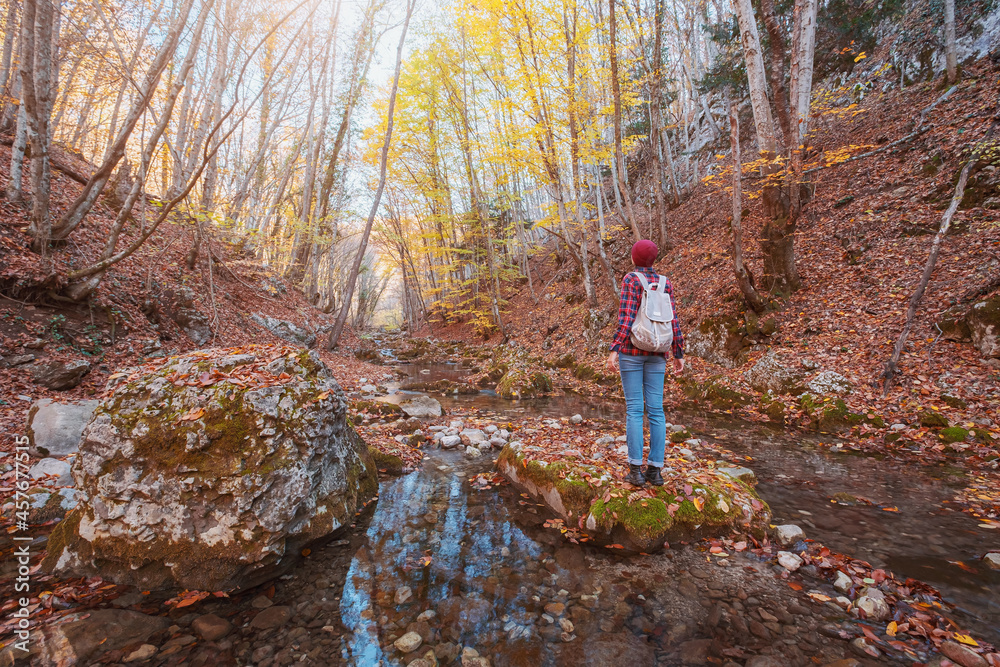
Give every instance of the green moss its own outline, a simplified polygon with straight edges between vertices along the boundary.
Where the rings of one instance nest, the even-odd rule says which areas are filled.
[[[576,359],[574,355],[570,353],[568,353],[554,360],[552,366],[555,368],[566,369],[570,369],[574,367],[576,363]]]
[[[963,442],[969,437],[969,431],[960,427],[947,427],[942,429],[938,432],[938,436],[944,443],[954,443]]]
[[[930,411],[926,411],[920,414],[920,425],[927,428],[943,428],[949,426],[948,420],[938,412]]]
[[[943,402],[954,409],[964,410],[968,408],[968,403],[960,398],[946,394],[942,394],[940,397]]]
[[[692,438],[693,436],[691,432],[685,429],[681,431],[673,432],[670,435],[670,441],[673,443],[682,443],[687,440]]]
[[[383,452],[375,447],[369,446],[368,450],[372,457],[376,467],[380,470],[384,470],[389,474],[394,475],[398,475],[402,474],[404,465],[403,461],[400,457],[387,453]]]
[[[595,501],[590,510],[598,525],[606,530],[610,530],[615,524],[621,524],[629,534],[645,539],[664,533],[672,527],[674,520],[670,515],[664,502],[657,498],[640,497],[631,503],[632,493],[621,497],[613,497],[606,502],[602,499]]]
[[[582,381],[590,381],[595,379],[598,374],[595,369],[588,365],[582,364],[577,364],[573,371],[573,376]]]

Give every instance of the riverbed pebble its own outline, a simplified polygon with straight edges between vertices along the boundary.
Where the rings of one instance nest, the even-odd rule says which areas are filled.
[[[780,525],[775,528],[775,532],[778,543],[783,547],[790,547],[801,540],[805,539],[805,534],[800,526],[793,524]]]
[[[838,570],[833,585],[838,592],[846,594],[849,589],[853,586],[853,581],[851,577],[842,571]]]
[[[778,551],[778,563],[787,570],[794,571],[798,569],[802,566],[803,562],[802,558],[793,553],[785,551]]]
[[[1000,552],[992,552],[985,555],[983,560],[986,566],[992,569],[996,570],[1000,570]]]
[[[416,632],[411,631],[394,641],[394,646],[403,653],[410,653],[416,650],[422,643],[422,637]]]

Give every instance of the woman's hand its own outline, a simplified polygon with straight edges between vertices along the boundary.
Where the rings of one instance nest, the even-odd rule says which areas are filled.
[[[618,372],[619,368],[619,353],[616,351],[612,351],[606,361],[606,364],[609,369],[613,371]]]
[[[674,357],[673,362],[673,370],[675,374],[680,374],[683,370],[685,366],[684,359],[682,358],[679,359]]]

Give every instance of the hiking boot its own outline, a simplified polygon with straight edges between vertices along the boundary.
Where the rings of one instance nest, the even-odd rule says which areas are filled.
[[[661,468],[650,465],[647,465],[645,472],[645,480],[653,486],[663,486],[664,481],[661,475]]]
[[[638,487],[644,486],[646,480],[643,476],[641,465],[630,464],[630,471],[626,478],[626,482]]]

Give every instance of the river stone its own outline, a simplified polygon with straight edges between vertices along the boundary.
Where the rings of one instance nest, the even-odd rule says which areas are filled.
[[[760,392],[769,392],[773,394],[800,394],[804,389],[805,372],[788,363],[784,363],[777,355],[776,351],[772,349],[762,357],[748,370],[744,373],[744,377],[753,389]]]
[[[28,471],[32,479],[39,479],[54,474],[58,479],[54,482],[59,486],[66,486],[74,484],[70,473],[71,465],[69,462],[53,458],[43,458]]]
[[[135,662],[141,662],[147,660],[157,653],[157,647],[150,644],[143,644],[125,657],[124,662],[128,663]]]
[[[993,552],[986,554],[983,559],[985,564],[990,568],[996,570],[1000,570],[1000,552]]]
[[[215,614],[207,614],[197,618],[193,621],[191,626],[193,631],[205,641],[216,641],[226,636],[232,629],[232,624],[227,620],[220,617]]]
[[[283,626],[288,621],[291,616],[291,608],[287,606],[272,606],[263,610],[256,615],[250,623],[250,627],[256,629],[264,630],[276,628]]]
[[[781,566],[790,571],[796,571],[803,563],[802,558],[795,554],[785,551],[778,551],[778,562]]]
[[[32,370],[32,376],[35,383],[54,390],[68,390],[77,386],[81,383],[84,376],[90,372],[91,367],[88,362],[81,360],[72,360],[74,361],[62,362],[54,361],[34,366]]]
[[[752,485],[755,485],[757,480],[754,472],[748,468],[740,466],[725,466],[717,469],[719,473],[738,480],[743,481]]]
[[[129,610],[111,609],[102,609],[76,613],[61,618],[60,623],[45,626],[41,631],[39,664],[56,666],[94,664],[93,659],[106,652],[116,650],[125,646],[143,642],[153,634],[166,628],[170,622],[166,617],[152,616]]]
[[[46,398],[35,402],[29,410],[26,434],[29,439],[29,453],[38,458],[51,457],[62,457],[77,451],[84,428],[91,418],[98,404],[98,400],[89,400],[62,404]]]
[[[428,396],[419,395],[400,403],[400,407],[407,416],[416,418],[433,417],[437,417],[442,415],[442,410],[440,402]]]
[[[410,653],[416,650],[422,643],[422,637],[416,632],[408,632],[394,642],[394,646],[403,653]]]
[[[656,664],[657,660],[654,645],[626,631],[617,633],[603,632],[591,637],[585,642],[575,642],[564,649],[561,664],[572,665],[576,667],[606,667],[610,665],[628,665],[643,666]]]
[[[866,594],[858,598],[855,604],[856,608],[864,613],[867,620],[880,621],[889,617],[891,611],[881,592],[874,589],[867,589]]]
[[[440,443],[442,448],[448,449],[453,448],[461,444],[461,438],[457,435],[448,435],[450,436],[445,436],[440,439]]]
[[[268,330],[277,337],[290,343],[307,348],[312,348],[316,342],[316,336],[293,323],[288,321],[270,317],[259,313],[254,313],[250,318],[252,321]]]
[[[805,539],[805,533],[798,525],[791,524],[777,526],[775,530],[778,543],[783,547],[791,547],[799,541]]]
[[[167,360],[157,371],[136,371],[114,386],[87,427],[73,467],[81,502],[52,533],[42,569],[63,574],[94,576],[146,590],[170,587],[215,591],[255,586],[282,573],[305,546],[350,523],[358,509],[377,491],[376,468],[368,449],[347,422],[345,396],[315,352],[295,351],[276,357],[275,347],[249,348],[257,356],[231,372],[244,386],[213,372],[220,370],[213,361],[227,351],[195,352]],[[199,386],[175,385],[174,378],[199,377]]]
[[[479,444],[487,441],[486,435],[482,430],[476,429],[465,429],[459,434],[461,438],[462,443],[466,445],[479,445]]]
[[[964,667],[986,667],[989,665],[984,658],[967,647],[952,641],[944,641],[940,647],[940,652],[950,660]]]
[[[836,590],[841,593],[846,593],[853,585],[853,581],[851,577],[842,571],[838,570],[833,585]]]

